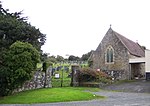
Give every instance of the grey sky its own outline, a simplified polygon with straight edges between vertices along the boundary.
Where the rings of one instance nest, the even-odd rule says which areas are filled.
[[[12,11],[19,11],[23,10],[24,16],[28,16],[29,20],[28,21],[34,26],[35,26],[41,30],[41,32],[47,34],[47,39],[46,44],[41,48],[46,52],[51,54],[49,55],[60,55],[65,56],[66,54],[80,56],[85,53],[89,52],[91,50],[95,50],[98,45],[101,41],[112,23],[112,29],[130,39],[136,42],[137,41],[142,45],[143,45],[150,49],[149,39],[150,31],[150,4],[150,0],[2,0],[4,8],[8,8]]]

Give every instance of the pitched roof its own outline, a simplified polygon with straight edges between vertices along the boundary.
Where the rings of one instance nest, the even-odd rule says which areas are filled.
[[[129,39],[114,31],[113,32],[119,39],[122,43],[128,50],[131,54],[136,56],[143,57],[145,56],[145,53],[141,46],[137,43],[134,42]]]

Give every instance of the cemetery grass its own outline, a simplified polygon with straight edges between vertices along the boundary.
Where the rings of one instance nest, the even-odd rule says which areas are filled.
[[[52,87],[61,87],[61,83],[62,83],[62,87],[70,87],[71,79],[72,78],[68,77],[68,75],[69,73],[64,71],[63,74],[63,78],[62,75],[62,71],[57,71],[58,74],[59,72],[60,78],[55,78],[55,76],[52,76]]]
[[[55,75],[56,73],[60,75],[60,77],[59,78],[55,78],[55,76],[52,76],[52,87],[61,87],[61,83],[62,83],[62,87],[70,87],[71,79],[72,78],[67,76],[71,73],[71,70],[67,71],[61,70],[57,71],[55,71]],[[62,71],[63,71],[63,72],[62,73]],[[62,76],[62,74],[63,74],[63,75]]]
[[[90,92],[94,92],[101,90],[97,88],[75,87],[64,87],[62,88],[47,88],[34,90],[26,91],[14,94],[14,95],[3,97],[0,98],[0,104],[29,104],[44,103],[61,102],[78,101],[86,100],[97,99],[101,99],[99,98],[103,99],[105,98],[104,96],[100,96],[94,95],[91,93]],[[88,92],[86,91],[91,91],[89,92]]]

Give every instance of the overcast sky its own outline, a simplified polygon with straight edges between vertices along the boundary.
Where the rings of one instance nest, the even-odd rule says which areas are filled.
[[[126,37],[134,41],[138,41],[138,43],[147,47],[147,49],[150,49],[150,38],[149,40],[150,32],[150,0],[2,0],[4,8],[8,8],[12,12],[19,11],[23,10],[24,16],[28,16],[28,20],[31,24],[37,28],[39,28],[41,32],[47,35],[47,40],[45,44],[42,48],[46,53],[50,53],[50,55],[59,55],[64,56],[67,54],[71,55],[80,56],[92,50],[95,50],[99,44],[109,28],[111,23],[112,29]]]

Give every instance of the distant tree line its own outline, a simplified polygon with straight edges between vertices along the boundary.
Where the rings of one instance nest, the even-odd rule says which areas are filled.
[[[48,62],[55,63],[61,62],[74,61],[88,61],[89,58],[92,52],[92,49],[91,51],[87,53],[82,55],[82,57],[78,57],[78,56],[71,55],[66,59],[63,57],[59,55],[55,56],[49,56],[45,53],[43,57],[45,58],[42,60],[47,60]]]

